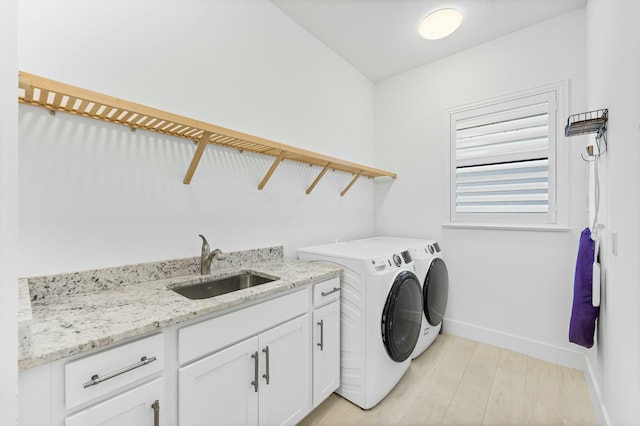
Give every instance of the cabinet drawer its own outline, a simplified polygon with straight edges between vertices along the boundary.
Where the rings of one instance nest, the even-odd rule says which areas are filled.
[[[317,283],[313,287],[313,301],[314,307],[320,306],[331,301],[339,299],[340,295],[340,277],[336,277],[329,280]]]
[[[64,369],[65,381],[65,407],[69,409],[118,389],[164,369],[164,342],[162,334],[157,334],[152,336],[93,354],[66,364]]]
[[[268,329],[304,313],[308,312],[309,296],[309,291],[307,287],[299,291],[251,306],[180,329],[178,333],[178,362],[182,364],[210,353]]]
[[[161,405],[166,403],[164,396],[164,385],[162,379],[157,379],[92,406],[66,418],[64,426],[102,426],[107,425],[130,426],[154,426],[167,423],[160,418],[162,411],[158,411],[158,423],[155,422],[156,410],[161,410]],[[153,409],[155,403],[157,408]]]

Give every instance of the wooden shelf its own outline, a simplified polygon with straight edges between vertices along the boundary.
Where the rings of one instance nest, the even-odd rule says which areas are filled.
[[[319,166],[323,168],[319,175],[306,191],[308,195],[329,169],[351,173],[355,177],[340,194],[344,195],[360,176],[369,178],[384,177],[397,178],[394,173],[342,160],[218,126],[106,95],[20,71],[18,102],[48,108],[51,112],[60,111],[127,126],[134,130],[138,128],[191,140],[197,144],[197,149],[182,183],[189,184],[196,170],[201,157],[208,143],[275,157],[274,163],[258,186],[258,190],[264,187],[282,160],[291,160]]]

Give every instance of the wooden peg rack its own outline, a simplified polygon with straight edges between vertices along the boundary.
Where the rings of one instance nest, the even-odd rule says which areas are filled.
[[[48,108],[51,112],[60,111],[127,126],[134,130],[138,128],[151,131],[192,140],[198,146],[183,181],[184,185],[190,183],[207,144],[213,144],[275,157],[274,162],[257,187],[262,190],[282,160],[292,160],[322,167],[322,171],[305,192],[309,194],[329,169],[351,173],[355,177],[341,193],[342,197],[362,175],[368,178],[385,177],[397,178],[397,174],[327,156],[200,121],[106,95],[20,71],[18,102]]]

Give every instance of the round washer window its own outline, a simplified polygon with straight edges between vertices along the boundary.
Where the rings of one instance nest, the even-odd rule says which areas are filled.
[[[382,317],[382,336],[385,347],[392,360],[399,362],[406,360],[412,353],[418,339],[421,327],[422,315],[422,303],[421,290],[418,278],[411,271],[402,271],[396,278],[387,298]]]
[[[436,326],[441,323],[447,306],[449,282],[448,275],[448,271],[445,262],[440,258],[435,258],[431,263],[426,276],[423,291],[423,299],[424,312],[428,323],[432,326]]]

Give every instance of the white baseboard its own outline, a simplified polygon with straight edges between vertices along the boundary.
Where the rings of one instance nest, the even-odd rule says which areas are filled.
[[[586,361],[584,353],[579,351],[574,351],[545,343],[512,335],[466,323],[445,318],[443,322],[443,328],[444,332],[456,335],[503,348],[568,367],[586,371]]]
[[[602,394],[599,386],[598,386],[594,371],[587,356],[585,358],[586,369],[584,371],[585,377],[589,390],[598,423],[598,425],[608,426],[612,425],[602,398]]]

